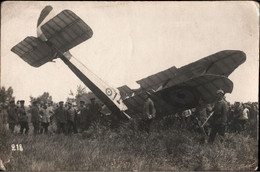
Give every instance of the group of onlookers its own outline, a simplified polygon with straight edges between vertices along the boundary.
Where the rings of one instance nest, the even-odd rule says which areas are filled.
[[[176,114],[180,122],[180,127],[190,130],[196,130],[201,132],[202,136],[206,136],[201,138],[206,139],[207,136],[209,137],[209,142],[213,142],[217,133],[223,137],[225,132],[234,132],[239,133],[246,130],[246,126],[251,125],[256,125],[259,112],[258,104],[257,102],[251,103],[250,102],[246,103],[236,102],[232,105],[228,102],[225,99],[223,92],[220,91],[218,94],[222,94],[223,97],[219,96],[219,100],[215,103],[206,105],[200,104],[195,108],[187,110],[179,114]]]
[[[76,133],[81,132],[87,130],[93,122],[97,122],[100,118],[101,114],[100,112],[101,108],[99,104],[95,102],[95,98],[91,98],[91,103],[86,104],[84,100],[80,101],[79,106],[74,105],[70,102],[66,102],[66,104],[61,100],[58,105],[54,105],[53,102],[43,103],[36,101],[32,101],[32,106],[26,109],[24,105],[25,101],[20,99],[16,105],[14,100],[9,101],[9,106],[5,108],[1,107],[1,116],[3,120],[3,124],[6,128],[8,127],[11,133],[15,132],[15,126],[21,127],[20,128],[19,134],[28,134],[30,128],[29,122],[33,123],[32,124],[34,134],[53,133],[65,133],[63,134]]]

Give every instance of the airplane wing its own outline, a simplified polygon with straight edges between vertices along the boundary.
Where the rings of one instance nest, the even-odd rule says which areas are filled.
[[[93,33],[92,29],[80,18],[74,13],[72,11],[68,10],[63,10],[63,11],[47,22],[41,26],[41,29],[43,33],[48,40],[54,47],[63,52],[65,52],[69,50],[79,44],[83,42],[92,37]]]
[[[216,90],[221,89],[226,93],[231,93],[233,89],[233,84],[231,80],[224,76],[218,75],[205,74],[200,76],[189,79],[178,84],[175,84],[174,79],[170,80],[163,89],[151,93],[151,97],[155,104],[158,114],[161,116],[172,114],[188,109],[196,107],[198,104],[200,98],[206,103],[213,103],[216,99]],[[129,114],[133,114],[142,115],[142,111],[144,102],[144,98],[143,93],[141,94],[135,95],[125,99],[123,101],[129,108],[134,110]]]
[[[38,67],[44,64],[49,61],[53,60],[53,53],[51,48],[44,42],[37,38],[30,36],[31,37],[27,37],[22,41],[13,47],[11,50],[13,52],[19,56],[26,62],[32,66],[37,67]]]
[[[147,90],[156,90],[161,87],[162,88],[169,80],[173,79],[174,84],[178,84],[183,82],[184,81],[201,75],[208,74],[229,76],[238,66],[245,62],[246,58],[246,56],[244,52],[236,50],[224,50],[201,59],[197,61],[179,68],[177,68],[174,66],[168,69],[145,78],[137,81],[137,83],[141,85],[141,87],[146,89]]]
[[[221,89],[226,93],[231,93],[233,89],[233,82],[226,77],[221,75],[216,75],[206,74],[188,80],[176,85],[172,85],[171,81],[167,84],[165,88],[155,93],[156,95],[160,96],[169,104],[174,107],[183,109],[183,110],[195,107],[198,105],[199,99],[201,99],[207,104],[212,103],[217,100],[216,99],[216,94],[217,90]]]

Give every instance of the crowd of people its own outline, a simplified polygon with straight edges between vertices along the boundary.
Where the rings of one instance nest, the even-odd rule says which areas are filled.
[[[3,118],[3,125],[9,128],[10,132],[14,133],[15,126],[20,127],[19,134],[28,134],[30,127],[28,126],[32,126],[34,135],[40,134],[55,133],[59,134],[62,133],[66,134],[82,132],[88,129],[91,124],[98,121],[101,116],[100,112],[101,108],[99,104],[95,102],[95,98],[90,98],[91,103],[86,104],[83,100],[79,102],[79,107],[78,107],[70,102],[66,102],[64,106],[64,101],[60,101],[58,106],[53,105],[53,102],[44,103],[40,103],[36,100],[32,102],[32,106],[27,111],[24,105],[25,101],[23,100],[19,100],[19,105],[15,104],[15,100],[11,100],[9,106],[6,110],[1,108],[1,115]],[[30,121],[32,125],[28,125]],[[28,119],[30,115],[30,120]]]
[[[233,105],[226,101],[223,90],[217,90],[217,102],[210,104],[204,104],[202,100],[199,101],[199,105],[195,108],[186,110],[181,113],[177,113],[171,117],[167,119],[166,126],[169,125],[179,124],[178,126],[182,129],[186,129],[192,131],[197,131],[201,134],[203,142],[208,142],[213,143],[217,134],[221,137],[221,141],[225,135],[225,132],[241,133],[247,129],[247,126],[254,125],[256,130],[257,123],[258,119],[259,111],[258,103],[256,102],[251,103],[251,102],[244,103],[240,102],[235,102]]]
[[[53,102],[49,102],[45,104],[34,100],[31,107],[27,111],[24,105],[24,100],[19,100],[19,106],[16,105],[14,100],[10,101],[9,107],[6,110],[1,108],[1,113],[4,119],[3,124],[7,126],[8,123],[10,132],[14,133],[15,126],[20,126],[20,134],[28,134],[29,126],[33,127],[33,131],[34,135],[48,133],[61,133],[68,134],[82,132],[86,131],[93,123],[102,121],[101,106],[95,102],[95,98],[91,98],[89,103],[85,103],[85,101],[80,101],[79,106],[74,105],[70,102],[66,102],[60,101],[58,105],[53,105]],[[218,90],[216,94],[218,100],[213,104],[207,104],[203,103],[203,100],[199,100],[198,106],[195,108],[186,110],[181,113],[177,113],[166,120],[170,126],[177,122],[181,129],[196,130],[201,133],[202,138],[205,142],[208,137],[208,142],[213,143],[217,134],[222,137],[224,137],[226,131],[239,133],[246,130],[246,126],[250,123],[256,123],[259,112],[258,103],[246,103],[236,102],[232,105],[226,101],[224,90]],[[143,128],[148,134],[150,131],[150,126],[153,120],[156,119],[156,109],[153,101],[148,91],[145,95],[145,101],[143,107],[143,113],[146,117],[140,122]],[[30,121],[28,118],[28,112],[31,116]],[[29,125],[29,120],[32,124],[33,125]],[[170,120],[173,119],[173,124]],[[164,126],[167,127],[167,122]]]

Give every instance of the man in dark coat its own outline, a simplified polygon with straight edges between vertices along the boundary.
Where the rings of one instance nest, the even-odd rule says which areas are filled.
[[[67,125],[68,115],[66,109],[64,107],[64,102],[62,101],[59,102],[59,106],[55,111],[55,116],[57,123],[57,131],[58,135],[61,131],[65,134],[67,134]]]
[[[14,131],[15,126],[18,122],[18,118],[17,109],[15,103],[15,101],[13,100],[10,101],[10,106],[7,111],[8,115],[8,119],[9,129],[11,132],[12,134]]]
[[[144,95],[145,103],[144,101],[143,109],[143,113],[145,117],[144,116],[143,122],[144,128],[147,133],[150,133],[150,127],[153,120],[156,116],[156,111],[154,103],[152,99],[151,98],[151,94],[148,92],[147,91]]]
[[[214,107],[213,110],[214,113],[213,113],[211,121],[211,128],[212,126],[211,132],[209,138],[209,143],[213,143],[215,139],[217,132],[220,136],[224,137],[225,133],[225,129],[227,121],[228,110],[228,106],[226,101],[224,99],[224,91],[222,90],[218,90],[217,93],[217,102],[216,102]],[[221,143],[223,140],[223,138],[221,138]]]
[[[91,103],[89,105],[89,114],[91,115],[91,119],[87,119],[87,120],[91,120],[91,122],[99,122],[101,118],[101,116],[100,112],[101,108],[98,103],[95,102],[95,98],[92,98],[90,99]]]
[[[67,105],[68,103],[68,110],[67,108],[68,118],[68,133],[71,133],[72,129],[74,133],[77,133],[77,129],[75,121],[76,121],[76,110],[75,110],[73,106],[72,108],[72,103],[68,102]]]
[[[28,134],[29,128],[28,121],[28,117],[27,117],[24,105],[24,102],[26,101],[22,100],[20,102],[20,107],[18,108],[18,112],[20,127],[20,132],[22,135],[25,128],[25,134]]]
[[[33,101],[33,105],[31,109],[31,121],[33,125],[34,129],[34,135],[38,134],[39,132],[40,123],[40,119],[39,108],[37,104],[38,103],[37,101]]]

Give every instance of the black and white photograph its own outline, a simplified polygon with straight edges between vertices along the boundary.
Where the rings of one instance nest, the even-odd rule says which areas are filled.
[[[1,5],[1,52],[0,75],[0,170],[7,171],[239,171],[258,171],[259,136],[259,3],[252,1],[99,1],[4,1]]]

